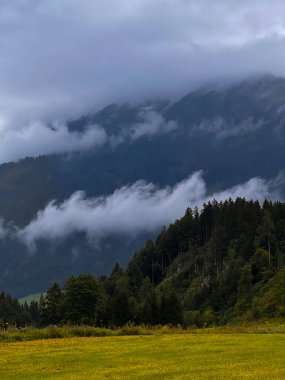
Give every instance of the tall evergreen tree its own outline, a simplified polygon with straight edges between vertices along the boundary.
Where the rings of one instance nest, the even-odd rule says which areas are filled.
[[[62,291],[60,287],[57,283],[54,283],[52,287],[48,290],[46,295],[44,305],[42,305],[41,314],[43,323],[46,325],[53,324],[57,324],[61,321],[62,317],[62,311],[61,313],[62,305]]]
[[[104,297],[103,289],[101,285],[92,275],[83,274],[76,277],[70,277],[66,282],[63,290],[64,294],[63,305],[63,317],[66,322],[77,324],[99,325],[103,315]]]

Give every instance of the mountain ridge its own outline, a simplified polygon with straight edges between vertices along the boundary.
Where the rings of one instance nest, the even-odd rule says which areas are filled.
[[[159,101],[134,105],[108,106],[94,115],[86,115],[69,123],[70,132],[82,133],[87,126],[99,124],[107,132],[107,144],[87,151],[28,158],[19,161],[0,165],[0,214],[4,221],[23,229],[54,198],[60,204],[78,190],[85,191],[87,199],[111,194],[118,189],[143,179],[162,187],[173,186],[195,172],[202,169],[210,193],[243,183],[254,177],[261,177],[269,181],[285,170],[285,79],[269,76],[232,85],[222,90],[200,90],[187,95],[176,102]],[[37,252],[32,254],[20,242],[5,238],[0,240],[0,264],[3,269],[0,273],[0,286],[16,294],[20,291],[29,292],[41,291],[40,279],[44,288],[48,287],[50,273],[57,273],[52,280],[59,280],[74,270],[84,271],[91,266],[96,272],[96,259],[98,272],[107,273],[117,260],[123,257],[126,263],[132,251],[138,248],[150,236],[144,235],[132,241],[122,237],[110,244],[106,241],[109,250],[104,262],[102,250],[97,252],[80,234],[69,237],[55,248],[51,242],[38,242]],[[86,258],[74,265],[72,253],[76,247]],[[280,191],[284,195],[284,188],[281,182]],[[174,123],[171,128],[165,128],[170,122]]]

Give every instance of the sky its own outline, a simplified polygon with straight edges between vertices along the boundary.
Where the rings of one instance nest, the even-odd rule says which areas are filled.
[[[0,163],[17,160],[26,156],[84,150],[114,142],[100,126],[92,126],[83,133],[73,134],[67,129],[65,122],[114,102],[137,102],[152,98],[175,98],[208,83],[227,83],[253,75],[268,73],[285,76],[285,2],[281,0],[106,0],[0,0]],[[188,205],[198,205],[208,199],[205,183],[201,173],[196,173],[171,188],[158,189],[152,184],[139,182],[118,190],[103,199],[87,199],[83,193],[75,193],[61,205],[50,203],[18,235],[29,244],[41,237],[58,238],[81,228],[89,235],[129,231],[130,227],[138,232],[147,228],[157,228],[182,215]],[[148,110],[141,123],[133,126],[124,138],[133,140],[142,136],[160,132],[167,133],[178,127],[174,122],[164,123],[161,115]],[[272,195],[269,184],[262,179],[254,178],[247,183],[214,195],[217,199],[225,199],[229,196],[263,197]],[[132,213],[139,210],[142,216],[139,221]],[[0,236],[6,233],[1,220],[0,225]],[[81,216],[76,223],[75,214]],[[149,225],[149,220],[153,220],[153,225]]]
[[[35,122],[64,121],[113,102],[136,101],[151,97],[168,97],[177,96],[210,81],[226,81],[265,72],[281,75],[285,74],[284,60],[285,56],[285,3],[281,0],[218,0],[107,0],[0,0],[0,133],[12,128],[21,128]]]

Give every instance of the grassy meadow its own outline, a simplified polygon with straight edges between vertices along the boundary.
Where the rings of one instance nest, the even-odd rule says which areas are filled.
[[[204,379],[252,379],[256,380],[285,379],[285,334],[222,333],[184,334],[160,334],[129,336],[95,337],[86,338],[79,337],[55,339],[46,339],[13,343],[0,342],[0,379],[71,379],[97,379],[189,379],[193,380]]]
[[[41,294],[43,294],[43,296],[46,296],[46,292],[41,293],[31,294],[25,297],[23,297],[19,299],[18,300],[21,305],[22,305],[26,302],[29,306],[33,300],[34,301],[39,302],[41,297]]]

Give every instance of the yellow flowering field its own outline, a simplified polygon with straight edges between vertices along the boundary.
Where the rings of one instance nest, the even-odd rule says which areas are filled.
[[[26,342],[0,344],[0,379],[30,379],[87,379],[91,380],[110,379],[189,379],[194,380],[199,379],[251,379],[258,380],[285,379],[285,334],[179,334],[163,335],[123,336],[92,338],[76,338],[41,340]]]

